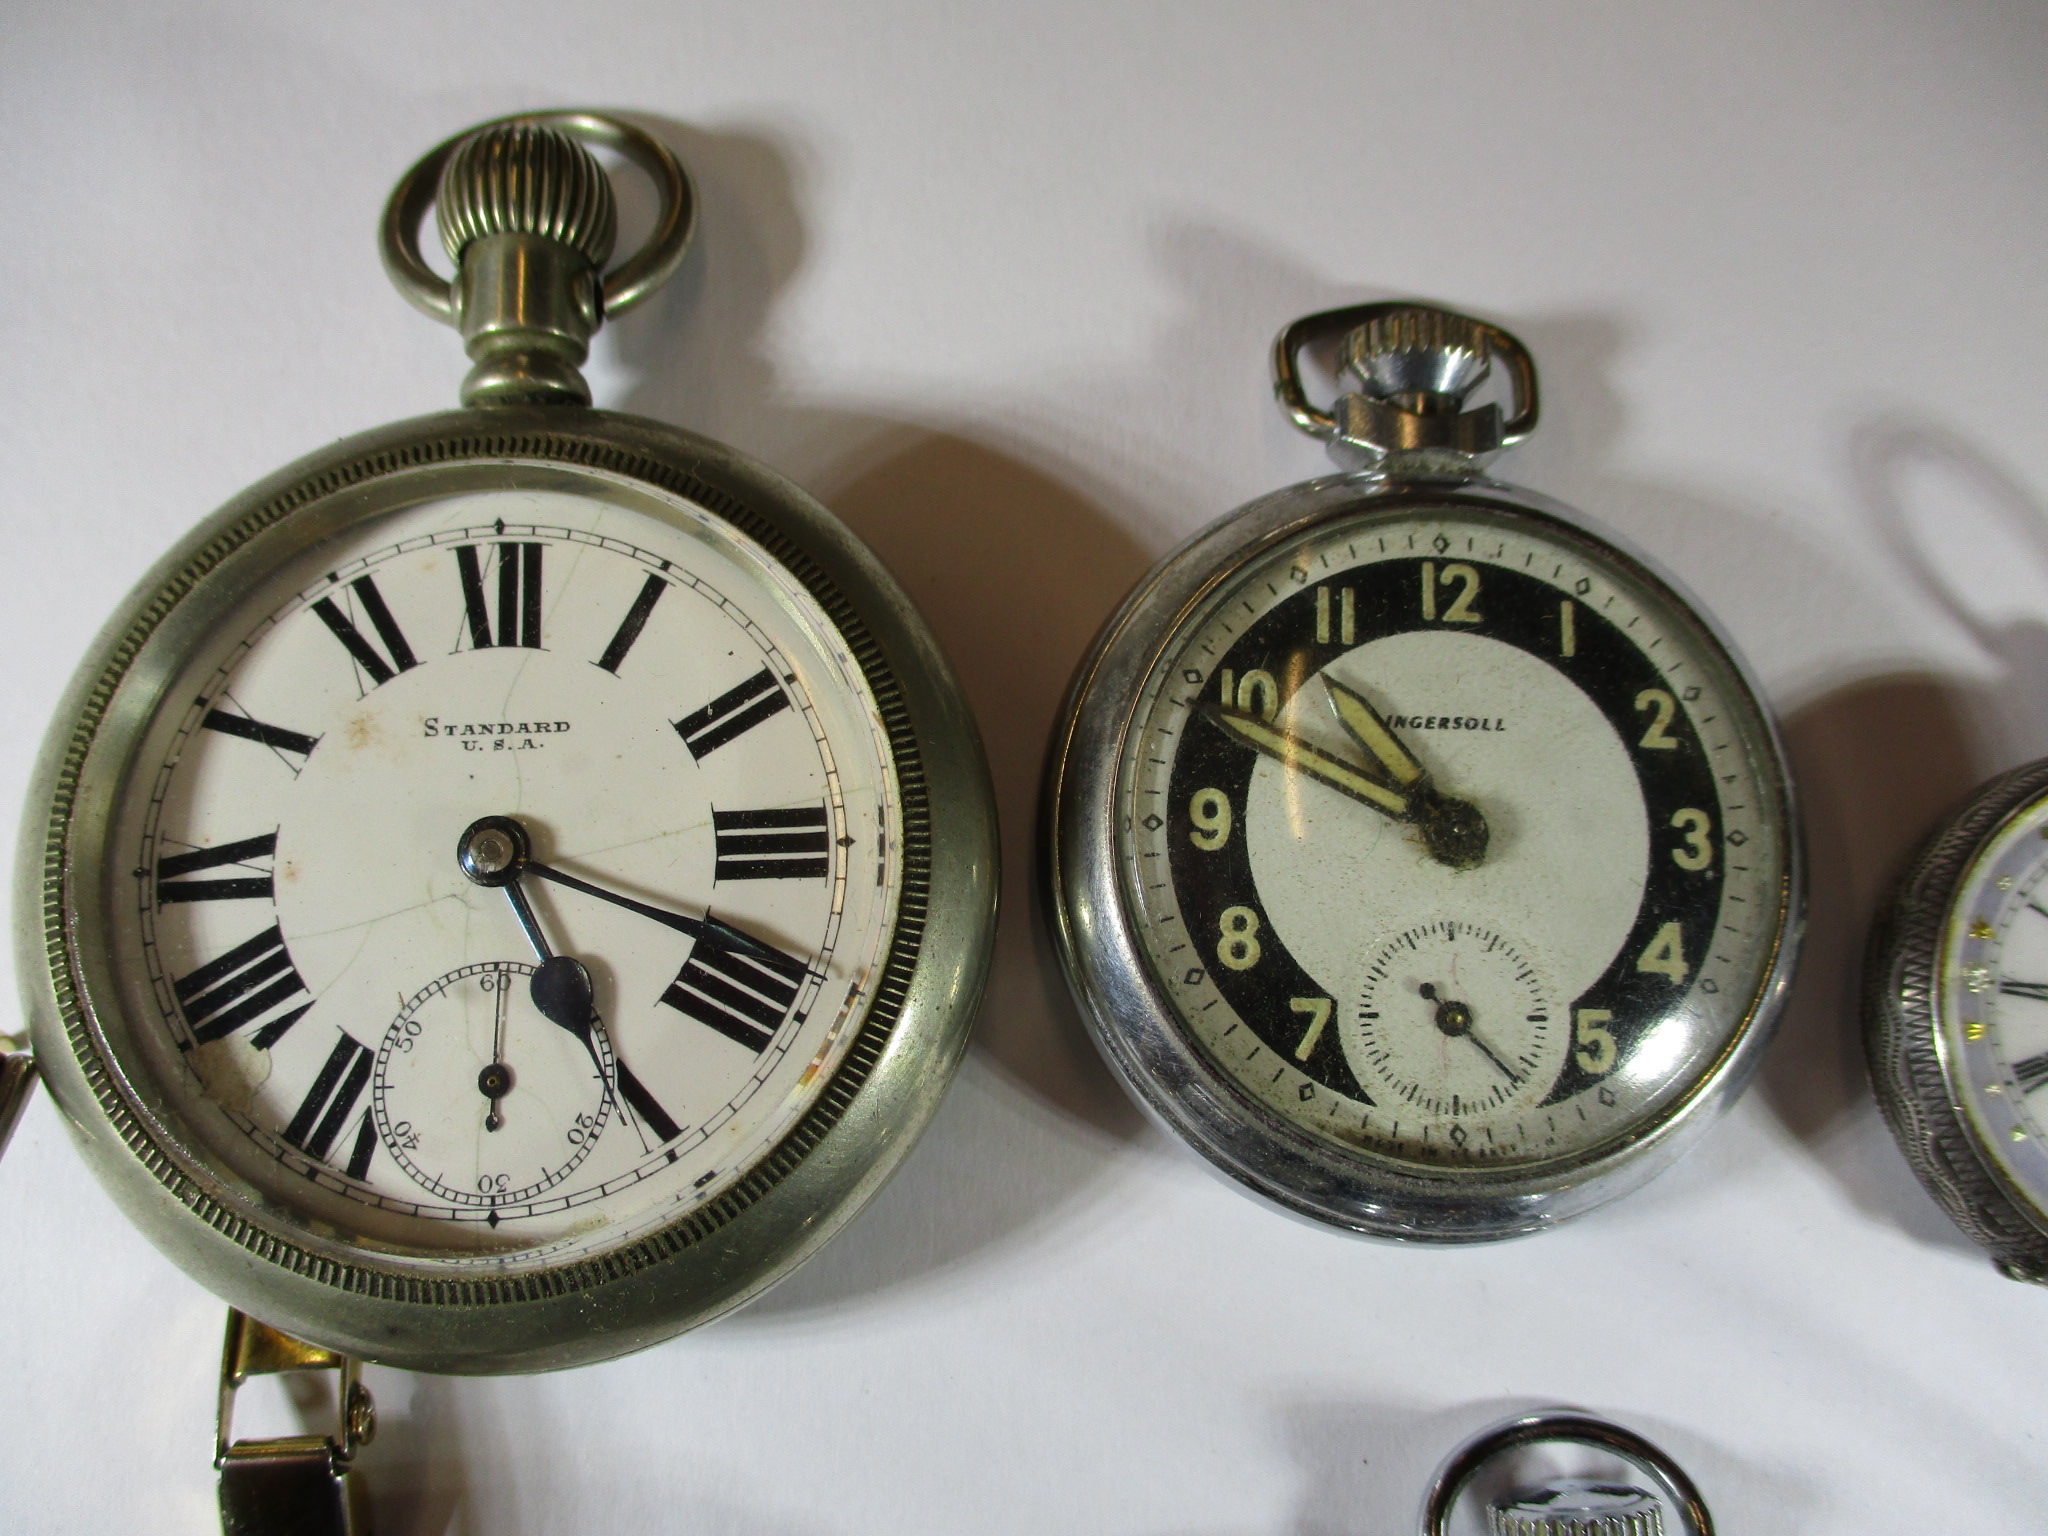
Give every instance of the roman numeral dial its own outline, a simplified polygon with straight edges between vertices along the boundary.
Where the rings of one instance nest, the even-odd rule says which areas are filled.
[[[713,813],[716,852],[715,881],[799,879],[822,879],[828,874],[830,845],[826,807],[820,805],[787,809],[717,811]]]
[[[252,899],[272,899],[275,884],[271,874],[244,873],[199,879],[187,878],[198,873],[240,867],[245,870],[274,855],[277,841],[275,832],[214,847],[159,858],[157,865],[157,903]]]
[[[337,1039],[283,1134],[284,1140],[316,1159],[326,1161],[370,1079],[374,1059],[373,1052],[345,1033]],[[359,1179],[366,1170],[374,1137],[368,1130],[360,1130],[351,1148],[350,1173]]]
[[[119,921],[154,1008],[143,1022],[177,1053],[179,1094],[252,1145],[262,1193],[292,1211],[307,1197],[338,1227],[360,1206],[367,1234],[472,1258],[539,1245],[592,1253],[726,1196],[793,1133],[854,1056],[892,957],[909,856],[894,741],[858,645],[767,550],[732,539],[715,508],[683,508],[668,522],[619,499],[466,490],[383,515],[374,538],[342,532],[249,601],[170,686],[120,827]]]
[[[262,1020],[251,1041],[259,1050],[273,1047],[312,1004],[296,1000],[307,990],[289,955],[278,923],[177,979],[172,989],[195,1041],[204,1044]]]
[[[700,761],[789,707],[789,698],[765,667],[743,682],[712,700],[709,704],[674,722],[674,728],[694,758]]]
[[[373,687],[389,682],[396,675],[416,667],[419,663],[372,576],[366,575],[348,584],[359,610],[368,621],[383,649],[362,633],[355,620],[331,597],[324,597],[311,604],[314,613],[341,644]]]
[[[661,1002],[758,1054],[766,1048],[794,1005],[807,969],[806,962],[708,916],[687,961],[662,996]]]
[[[495,612],[487,600],[483,557],[477,544],[463,544],[456,548],[469,640],[475,649],[509,646],[541,647],[544,545],[535,542],[498,544],[488,547],[495,561]]]

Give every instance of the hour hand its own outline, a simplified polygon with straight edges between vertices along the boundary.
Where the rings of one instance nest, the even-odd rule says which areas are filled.
[[[1267,722],[1263,717],[1242,710],[1212,705],[1207,710],[1212,719],[1250,746],[1284,766],[1325,784],[1398,820],[1412,820],[1411,798],[1378,778]]]
[[[1414,824],[1432,858],[1453,869],[1473,868],[1483,861],[1490,835],[1483,814],[1471,802],[1442,795],[1367,705],[1368,717],[1411,773],[1395,783],[1396,768],[1369,745],[1370,766],[1350,764],[1249,712],[1210,704],[1206,710],[1215,721],[1260,752],[1396,819]]]

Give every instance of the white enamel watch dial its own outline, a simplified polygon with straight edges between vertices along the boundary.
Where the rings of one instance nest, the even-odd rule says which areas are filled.
[[[117,947],[172,1102],[241,1172],[341,1229],[504,1267],[602,1247],[719,1194],[799,1117],[846,1048],[890,936],[901,879],[895,787],[878,707],[815,603],[748,542],[680,503],[678,528],[573,494],[454,496],[387,516],[307,553],[256,591],[172,686],[115,834],[133,853]],[[472,883],[457,863],[463,829],[492,813],[517,819],[545,867],[619,899],[530,875],[520,883],[547,945],[589,969],[599,1023],[587,1042],[539,1014],[529,994],[538,957],[506,891]]]
[[[1919,1176],[1956,1221],[2014,1278],[2048,1282],[2048,764],[2033,763],[1993,781],[1928,842],[1902,886],[1873,946],[1867,1029],[1873,1081],[1892,1130]]]
[[[1236,1181],[1295,1212],[1369,1234],[1456,1243],[1530,1232],[1624,1192],[1670,1160],[1745,1081],[1769,1035],[1800,924],[1797,842],[1784,763],[1769,718],[1724,642],[1668,584],[1555,505],[1479,476],[1476,461],[1534,425],[1533,364],[1506,332],[1439,310],[1383,304],[1297,321],[1278,344],[1280,398],[1300,424],[1373,468],[1277,493],[1233,514],[1164,561],[1134,593],[1082,670],[1055,758],[1053,877],[1063,961],[1104,1053],[1147,1108]],[[1322,329],[1359,385],[1326,413],[1306,404],[1293,359]],[[1498,358],[1512,378],[1516,415],[1464,404]]]
[[[462,329],[473,366],[461,410],[372,430],[309,455],[230,501],[169,551],[115,615],[76,675],[40,758],[22,842],[23,988],[37,1062],[95,1172],[158,1247],[238,1309],[336,1351],[417,1369],[498,1373],[618,1356],[720,1315],[779,1280],[853,1217],[913,1146],[963,1053],[993,939],[996,856],[992,801],[971,716],[916,611],[860,542],[802,491],[718,443],[656,422],[590,409],[580,366],[592,331],[672,273],[690,236],[693,201],[682,167],[645,132],[591,113],[540,113],[483,125],[426,155],[393,192],[383,228],[385,266],[412,303]],[[653,178],[661,201],[646,247],[607,271],[615,220],[606,175],[585,144],[613,150]],[[453,282],[420,258],[417,230],[437,204]]]

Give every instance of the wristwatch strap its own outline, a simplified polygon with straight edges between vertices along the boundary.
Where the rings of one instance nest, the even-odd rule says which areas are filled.
[[[371,1536],[370,1516],[360,1478],[353,1475],[349,1465],[357,1448],[375,1436],[375,1413],[370,1394],[360,1381],[360,1362],[292,1337],[230,1309],[221,1368],[215,1463],[219,1471],[219,1505],[224,1536]],[[235,1393],[252,1375],[336,1371],[337,1423],[333,1434],[236,1441],[231,1434]]]
[[[34,1058],[25,1051],[0,1053],[0,1155],[4,1153],[13,1132],[32,1094],[36,1079]],[[0,1036],[0,1044],[5,1044],[7,1037]]]

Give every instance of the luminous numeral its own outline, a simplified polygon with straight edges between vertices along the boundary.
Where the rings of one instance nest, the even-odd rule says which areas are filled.
[[[278,752],[289,752],[303,758],[309,756],[320,739],[253,719],[244,715],[230,714],[214,708],[201,721],[202,727],[260,744]]]
[[[541,647],[541,630],[543,545],[538,543],[501,543],[496,546],[496,626],[494,631],[486,601],[483,573],[477,545],[462,545],[455,548],[472,646],[478,649],[500,646]]]
[[[769,1044],[794,1003],[807,968],[804,962],[707,916],[691,954],[660,1000],[758,1054]]]
[[[1338,643],[1349,646],[1356,642],[1356,606],[1354,589],[1349,586],[1337,589],[1338,598],[1336,631]],[[1316,639],[1318,644],[1329,644],[1332,638],[1331,589],[1323,585],[1316,590]]]
[[[1252,969],[1261,958],[1262,948],[1256,936],[1261,926],[1260,918],[1253,909],[1243,906],[1233,906],[1223,910],[1219,918],[1218,961],[1230,969],[1240,971]]]
[[[1575,657],[1577,653],[1576,614],[1576,605],[1571,599],[1564,599],[1559,604],[1559,641],[1560,655],[1565,658]]]
[[[278,925],[271,928],[173,982],[173,991],[199,1044],[222,1038],[306,989],[291,961]],[[258,1049],[269,1049],[311,1006],[310,1001],[269,1021],[251,1040]]]
[[[348,651],[358,666],[372,678],[374,687],[419,664],[371,577],[366,575],[349,584],[386,649],[381,655],[347,615],[343,614],[332,598],[323,598],[312,605],[313,610]]]
[[[1676,750],[1681,745],[1680,741],[1667,733],[1676,715],[1676,702],[1670,693],[1661,689],[1646,689],[1637,695],[1634,706],[1638,712],[1650,711],[1653,719],[1638,744],[1643,748],[1661,750]]]
[[[341,1035],[282,1136],[286,1142],[324,1162],[370,1078],[374,1056],[370,1050],[345,1033]],[[351,1175],[361,1178],[356,1169],[359,1160],[367,1172],[367,1157],[362,1155],[360,1132],[356,1152],[349,1162]]]
[[[1222,702],[1225,708],[1234,708],[1270,722],[1276,717],[1279,704],[1278,685],[1271,673],[1264,669],[1250,669],[1240,679],[1232,669],[1224,668],[1219,673]]]
[[[619,667],[639,637],[656,604],[667,588],[667,583],[658,575],[650,574],[609,643],[603,655],[596,664],[601,668],[616,675]]]
[[[822,804],[814,807],[713,812],[715,843],[714,881],[826,877],[829,865],[829,839],[826,808]]]
[[[1325,1030],[1333,1009],[1333,1000],[1326,997],[1296,997],[1289,1000],[1290,1011],[1308,1016],[1308,1026],[1294,1052],[1295,1059],[1302,1061],[1308,1060]]]
[[[1190,833],[1190,839],[1196,847],[1205,851],[1217,851],[1227,844],[1232,831],[1233,815],[1230,801],[1223,791],[1211,787],[1195,791],[1191,799],[1189,813],[1193,828]]]
[[[179,902],[274,897],[273,877],[268,875],[202,880],[190,880],[179,878],[208,869],[243,863],[274,855],[277,835],[273,833],[212,848],[205,848],[160,859],[156,867],[158,906]]]
[[[1618,1058],[1618,1048],[1611,1032],[1607,1027],[1613,1017],[1612,1009],[1581,1008],[1576,1011],[1574,1060],[1581,1070],[1591,1076],[1604,1076],[1613,1068]]]
[[[1674,812],[1669,825],[1684,832],[1687,846],[1671,850],[1672,859],[1677,866],[1688,871],[1698,871],[1708,868],[1713,859],[1713,845],[1710,837],[1712,821],[1708,813],[1696,808],[1684,808]]]
[[[1460,562],[1447,565],[1439,572],[1435,562],[1426,560],[1422,563],[1421,612],[1425,621],[1476,624],[1482,622],[1482,616],[1472,605],[1480,591],[1480,575],[1473,565]],[[1439,614],[1437,596],[1439,587],[1450,587],[1454,585],[1460,589],[1448,607]]]
[[[2048,1051],[2012,1064],[2013,1076],[2024,1093],[2030,1093],[2048,1083]]]
[[[1638,971],[1664,974],[1676,983],[1682,984],[1689,973],[1689,964],[1684,954],[1682,927],[1679,921],[1669,921],[1661,926],[1635,963]]]
[[[697,761],[790,706],[789,700],[766,667],[697,711],[672,724]]]

